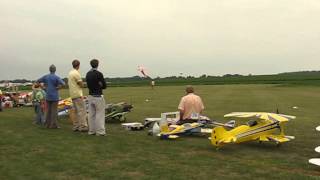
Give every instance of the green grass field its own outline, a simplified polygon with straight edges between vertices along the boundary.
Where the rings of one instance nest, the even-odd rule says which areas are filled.
[[[196,86],[196,91],[203,99],[206,107],[205,114],[212,118],[227,122],[222,115],[234,111],[260,111],[275,112],[277,108],[284,114],[295,115],[298,119],[288,122],[286,131],[288,135],[294,135],[296,139],[279,147],[272,143],[262,143],[252,142],[243,144],[226,146],[217,151],[206,137],[185,137],[172,141],[164,141],[147,135],[147,131],[138,131],[134,132],[123,130],[118,123],[106,124],[108,136],[104,137],[89,136],[82,133],[75,133],[71,131],[71,125],[67,119],[59,119],[62,129],[52,130],[41,128],[32,124],[34,114],[32,108],[22,108],[6,109],[0,113],[0,179],[237,179],[318,179],[320,175],[320,168],[308,164],[308,158],[320,157],[313,149],[320,144],[320,133],[315,131],[316,126],[320,125],[320,87],[257,85],[218,85],[216,86]],[[153,92],[149,87],[129,87],[109,88],[105,93],[107,102],[114,102],[125,101],[133,103],[134,109],[127,117],[129,122],[142,121],[147,117],[159,117],[161,112],[175,111],[180,98],[184,93],[184,86],[157,87]],[[67,91],[63,90],[60,95],[67,97]],[[292,109],[293,105],[300,109]]]

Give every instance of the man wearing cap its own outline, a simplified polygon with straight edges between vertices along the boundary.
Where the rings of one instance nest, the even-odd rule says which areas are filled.
[[[187,94],[183,97],[182,98],[179,104],[178,108],[180,112],[180,120],[176,123],[178,124],[191,123],[196,121],[199,120],[200,116],[200,115],[204,109],[204,106],[202,100],[199,96],[194,94],[194,88],[190,85],[186,87],[186,92]]]
[[[106,85],[103,74],[97,70],[99,63],[98,59],[94,59],[90,61],[90,64],[92,68],[86,75],[86,80],[89,91],[88,102],[89,100],[89,114],[88,119],[89,129],[88,134],[91,135],[103,136],[106,134],[105,129],[105,100],[103,94],[103,89],[106,89]]]
[[[75,108],[76,117],[73,122],[73,130],[74,132],[78,131],[83,132],[87,132],[88,130],[88,126],[86,118],[87,113],[86,112],[85,104],[83,100],[83,90],[82,92],[83,83],[80,72],[79,73],[80,63],[77,59],[72,62],[73,69],[69,72],[68,79],[69,92],[70,96],[72,99],[74,110]]]
[[[58,89],[65,85],[64,81],[59,77],[56,74],[55,76],[56,68],[53,64],[49,68],[50,73],[40,78],[37,82],[42,83],[44,83],[46,94],[47,111],[46,114],[46,120],[45,124],[47,128],[53,129],[60,128],[57,123],[57,109],[59,98],[59,96]]]

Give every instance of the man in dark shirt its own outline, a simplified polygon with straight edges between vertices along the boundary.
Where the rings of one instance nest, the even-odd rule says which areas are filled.
[[[88,119],[89,129],[88,134],[91,135],[103,136],[106,134],[105,129],[105,102],[103,94],[103,89],[106,89],[106,85],[103,74],[97,70],[99,63],[98,59],[94,59],[89,62],[92,68],[87,74],[86,77],[87,86],[89,90],[89,94],[88,98],[89,104],[89,114]]]

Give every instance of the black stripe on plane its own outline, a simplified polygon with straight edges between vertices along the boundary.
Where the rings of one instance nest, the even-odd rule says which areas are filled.
[[[240,137],[241,138],[243,138],[254,134],[263,132],[274,129],[278,128],[281,126],[277,126],[275,127],[274,127],[264,130],[254,133],[250,134]]]
[[[260,129],[266,128],[267,127],[277,125],[278,126],[280,125],[276,122],[274,123],[263,126],[260,127],[246,132],[245,133],[241,133],[243,134],[250,133],[254,131],[256,131]],[[239,135],[241,135],[240,133]]]
[[[243,133],[240,135],[246,136],[258,133],[263,132],[270,129],[270,127],[272,129],[281,127],[277,124],[272,124],[274,125],[264,126],[264,128],[254,129],[256,130],[252,130],[249,132]],[[265,129],[265,128],[269,128],[269,129]],[[258,130],[261,129],[260,131]]]

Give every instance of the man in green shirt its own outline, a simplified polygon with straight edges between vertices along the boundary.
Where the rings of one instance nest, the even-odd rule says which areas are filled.
[[[44,90],[41,87],[39,83],[36,83],[33,87],[33,92],[32,97],[33,103],[35,110],[36,115],[35,118],[35,122],[33,123],[40,125],[44,125],[45,121],[44,115],[45,109],[45,98],[46,94]]]

